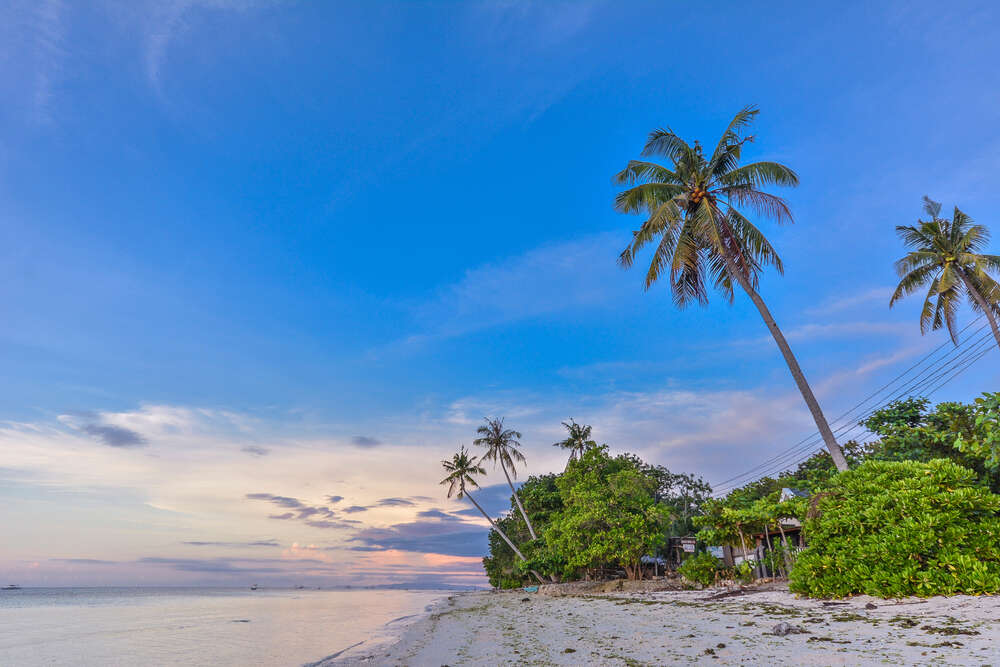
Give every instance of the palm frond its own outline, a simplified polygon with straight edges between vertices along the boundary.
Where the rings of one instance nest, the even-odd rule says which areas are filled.
[[[658,279],[664,269],[669,266],[673,267],[674,260],[678,258],[684,259],[685,253],[685,248],[678,248],[679,235],[683,233],[683,221],[676,206],[671,203],[666,214],[668,218],[659,231],[660,240],[652,257],[644,282],[644,289],[648,290]]]
[[[649,135],[641,154],[643,157],[657,155],[666,157],[672,161],[676,162],[684,153],[690,151],[691,147],[687,143],[668,128],[659,128],[652,131]]]
[[[890,308],[900,299],[905,297],[917,291],[929,281],[940,268],[938,265],[925,265],[914,269],[903,275],[890,300],[889,304]]]
[[[936,330],[944,326],[948,331],[952,342],[957,345],[958,341],[956,327],[956,315],[959,298],[958,300],[957,290],[952,289],[945,292],[941,292],[938,297],[933,328]]]
[[[940,280],[936,276],[929,285],[921,311],[919,321],[921,334],[925,334],[933,323],[935,315],[935,304],[938,300],[939,294],[937,287]]]
[[[711,255],[708,261],[707,273],[711,278],[715,287],[722,295],[725,300],[731,304],[734,300],[734,295],[733,278],[729,269],[728,261],[720,254],[716,253]]]
[[[676,234],[677,227],[681,219],[681,214],[679,209],[673,201],[669,201],[660,205],[644,223],[640,229],[633,233],[633,240],[619,256],[619,264],[625,268],[629,268],[634,261],[635,254],[659,235],[663,235],[663,240],[660,245],[673,245]]]
[[[924,230],[923,223],[920,228],[912,226],[897,226],[896,231],[897,235],[906,247],[922,249],[925,251],[930,251],[934,244],[934,230]]]
[[[789,187],[796,187],[799,183],[798,175],[790,168],[777,162],[765,161],[759,161],[739,167],[719,176],[719,182],[726,186],[752,186],[756,188],[773,185]]]
[[[951,290],[959,284],[960,278],[957,272],[952,264],[946,264],[942,269],[939,277],[938,292],[940,293],[944,293]]]
[[[985,275],[992,271],[1000,271],[1000,256],[968,253],[965,253],[959,256],[958,260],[963,266],[972,268],[973,272],[979,275]]]
[[[923,251],[914,251],[909,253],[895,263],[895,269],[898,276],[902,277],[914,270],[928,266],[933,266],[937,267],[940,263],[940,256],[937,252]]]
[[[925,195],[923,198],[924,203],[923,210],[930,216],[932,220],[938,219],[942,207],[941,203],[934,201]]]
[[[615,175],[614,182],[621,185],[631,185],[637,183],[653,182],[678,184],[682,183],[676,173],[667,168],[652,162],[632,160],[624,170]]]
[[[630,213],[651,212],[664,203],[684,192],[684,186],[666,183],[645,183],[618,193],[615,198],[614,207],[618,213]]]
[[[734,186],[721,189],[741,207],[748,206],[759,216],[770,218],[781,224],[787,222],[793,222],[792,215],[787,203],[783,198],[756,189],[752,187]]]
[[[989,231],[985,226],[976,224],[961,224],[954,223],[952,229],[957,233],[957,237],[955,241],[955,249],[958,251],[973,254],[977,254],[977,252],[988,244],[990,237]]]
[[[744,251],[750,255],[758,267],[762,265],[773,265],[779,274],[783,274],[783,264],[775,249],[760,230],[748,219],[737,210],[730,208],[728,212],[728,223],[733,229],[734,238],[738,240]],[[756,283],[756,276],[753,282]]]
[[[705,286],[705,273],[703,264],[700,260],[701,253],[698,244],[682,236],[678,244],[679,247],[684,246],[689,248],[689,253],[697,259],[679,262],[676,267],[672,267],[671,276],[671,293],[672,299],[677,307],[683,308],[695,301],[702,305],[707,304],[707,290]]]
[[[730,171],[739,161],[742,143],[746,140],[741,131],[750,126],[759,112],[756,107],[749,105],[738,112],[733,118],[721,136],[708,163],[708,171],[713,174],[721,174]]]

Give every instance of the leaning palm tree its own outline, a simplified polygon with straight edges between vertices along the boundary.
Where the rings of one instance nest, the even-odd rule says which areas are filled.
[[[691,146],[669,129],[655,129],[648,137],[642,156],[662,156],[671,162],[669,168],[649,161],[632,161],[615,177],[616,183],[632,186],[617,195],[614,208],[621,213],[641,213],[648,216],[618,260],[624,268],[631,267],[639,250],[652,242],[656,246],[645,279],[646,290],[667,270],[674,303],[681,308],[694,301],[707,305],[710,280],[730,303],[734,297],[734,284],[738,284],[756,306],[782,354],[838,470],[847,470],[847,462],[787,341],[757,290],[762,267],[769,264],[782,274],[782,261],[762,232],[739,210],[744,207],[761,217],[769,217],[780,223],[793,221],[786,201],[761,189],[769,185],[796,186],[799,178],[787,165],[765,161],[740,165],[742,146],[754,138],[744,133],[759,111],[747,106],[734,117],[710,155],[706,156],[698,141]]]
[[[486,475],[486,470],[478,464],[476,456],[470,456],[463,445],[459,452],[453,455],[451,460],[445,460],[441,462],[444,468],[450,474],[439,483],[449,485],[447,496],[450,499],[453,495],[459,499],[467,497],[489,522],[491,526],[500,536],[521,560],[525,560],[524,556],[497,524],[484,510],[472,496],[467,487],[479,488],[474,475]]]
[[[927,221],[918,220],[918,226],[896,226],[897,235],[911,251],[896,263],[896,270],[901,279],[890,301],[890,308],[900,299],[924,287],[928,287],[920,318],[921,333],[925,333],[929,325],[933,331],[946,326],[954,344],[958,342],[955,327],[955,313],[962,299],[967,296],[973,309],[986,315],[997,343],[1000,347],[1000,331],[997,324],[997,316],[1000,312],[1000,287],[988,271],[1000,270],[1000,256],[980,254],[989,239],[989,232],[984,226],[972,223],[972,219],[955,206],[951,220],[940,218],[941,204],[924,196],[924,211],[932,218]]]
[[[499,462],[510,487],[516,504],[527,526],[532,539],[537,539],[534,529],[523,507],[517,492],[512,483],[512,475],[516,479],[516,471],[515,462],[525,462],[525,458],[519,449],[521,445],[520,441],[521,433],[511,429],[504,429],[503,418],[484,418],[486,423],[477,428],[477,433],[481,436],[474,440],[472,444],[485,447],[486,451],[481,460],[492,460],[495,465]]]
[[[591,435],[592,427],[588,425],[578,424],[571,418],[569,422],[562,422],[562,425],[567,429],[568,433],[567,438],[559,442],[553,443],[553,446],[569,450],[570,452],[566,467],[575,459],[579,457],[581,458],[586,450],[597,446],[597,443],[591,439]]]

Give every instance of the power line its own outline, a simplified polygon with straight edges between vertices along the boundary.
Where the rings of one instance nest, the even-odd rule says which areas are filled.
[[[903,387],[890,389],[887,396],[864,412],[834,430],[834,434],[842,439],[863,427],[863,421],[886,405],[907,395],[932,394],[985,355],[995,346],[991,332],[979,335],[989,324],[983,324],[944,354],[929,363],[913,377],[906,380]],[[759,478],[783,471],[810,458],[817,450],[821,451],[822,440],[816,432],[791,447],[745,472],[720,482],[715,488],[716,495],[742,485],[752,476]],[[842,421],[874,398],[928,361],[949,344],[946,341],[850,409],[835,419],[832,425]],[[968,324],[960,331],[959,335],[982,320],[983,315]],[[933,385],[932,390],[924,391]]]
[[[939,368],[937,373],[909,387],[905,388],[892,398],[889,402],[908,393],[912,395],[920,393],[931,384],[943,377],[945,377],[925,394],[930,396],[994,348],[991,332],[977,340],[957,358],[952,360],[944,366]],[[822,451],[821,442],[814,439],[796,451],[780,458],[778,465],[757,474],[756,478],[766,477],[786,470],[808,459],[818,451]],[[848,424],[837,430],[844,435],[849,435],[863,427],[863,422],[852,425]],[[718,496],[724,491],[728,491],[749,482],[739,482],[726,485],[722,484],[713,492]],[[794,454],[800,454],[809,448],[809,452],[805,457],[793,460]],[[882,406],[876,406],[863,416],[864,420]],[[738,476],[732,480],[749,477],[753,474],[749,472]],[[754,470],[759,470],[760,465]]]
[[[845,420],[848,416],[881,392],[907,375],[948,345],[948,341],[945,341],[908,368],[864,399],[856,405],[830,422],[833,425]],[[763,462],[749,471],[730,479],[719,482],[720,486],[767,466],[771,463],[783,458],[789,453],[798,452],[803,446],[808,447],[812,445],[812,441],[819,436],[819,432],[813,432],[786,450]],[[959,331],[958,336],[984,318],[982,315],[968,324]],[[983,329],[986,325],[981,328],[962,341],[962,345],[971,337]],[[946,352],[945,357],[951,352]]]
[[[969,350],[960,358],[955,360],[940,372],[927,380],[918,387],[900,393],[900,397],[905,394],[930,396],[993,349],[995,344],[991,332],[975,343],[975,347]],[[805,461],[817,452],[823,452],[823,447],[818,447],[805,457],[790,463],[775,468],[760,477],[769,476],[786,470]],[[860,429],[864,429],[863,421],[851,427],[844,435],[850,435]],[[941,377],[945,378],[932,388],[924,392],[925,388]],[[875,408],[864,416],[865,420],[880,408]]]

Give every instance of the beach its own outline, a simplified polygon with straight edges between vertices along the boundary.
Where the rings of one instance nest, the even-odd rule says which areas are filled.
[[[360,650],[323,665],[388,665],[439,666],[518,664],[553,665],[629,665],[706,664],[733,665],[855,665],[900,664],[987,665],[1000,663],[1000,645],[994,640],[1000,617],[1000,598],[961,596],[924,599],[884,600],[861,596],[841,601],[800,599],[780,588],[749,591],[721,598],[718,591],[677,591],[560,595],[555,585],[538,592],[476,592],[451,595],[437,604],[430,615],[414,622],[396,644],[375,652]]]

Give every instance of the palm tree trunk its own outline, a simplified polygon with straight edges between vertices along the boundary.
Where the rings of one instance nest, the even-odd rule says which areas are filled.
[[[466,492],[465,495],[470,500],[489,522],[491,526],[522,561],[526,560],[525,556],[520,551],[502,530],[498,526],[494,520],[489,516],[471,495],[470,493]]]
[[[773,557],[773,548],[769,533],[769,525],[765,522],[763,527],[763,531],[765,540],[764,541],[768,549],[771,553],[772,567],[772,577],[779,575],[778,569]],[[765,576],[767,576],[766,570],[765,568]],[[766,562],[763,566],[766,568]]]
[[[532,540],[536,540],[537,536],[529,519],[527,516],[516,490],[513,485],[509,474],[502,460],[501,461],[501,466],[510,487],[512,491],[515,502],[521,514],[524,519],[530,533]]]
[[[962,269],[955,268],[956,271],[962,279],[968,291],[972,296],[983,311],[987,318],[998,346],[1000,346],[1000,331],[990,305],[975,287],[970,282]]]
[[[499,527],[495,521],[491,518],[467,491],[463,494],[470,500],[487,520],[491,526],[522,561],[527,560],[522,553]],[[546,583],[539,573],[534,570],[531,570],[532,575],[541,583]]]
[[[788,542],[779,516],[776,522],[781,535],[783,550],[783,559],[785,563],[786,572],[789,572],[792,566],[791,555],[789,551]]]
[[[842,472],[848,469],[847,462],[821,409],[788,343],[766,305],[741,272],[737,270],[731,257],[724,252],[730,275],[736,279],[755,305],[778,346],[791,373],[807,405],[837,469]]]

